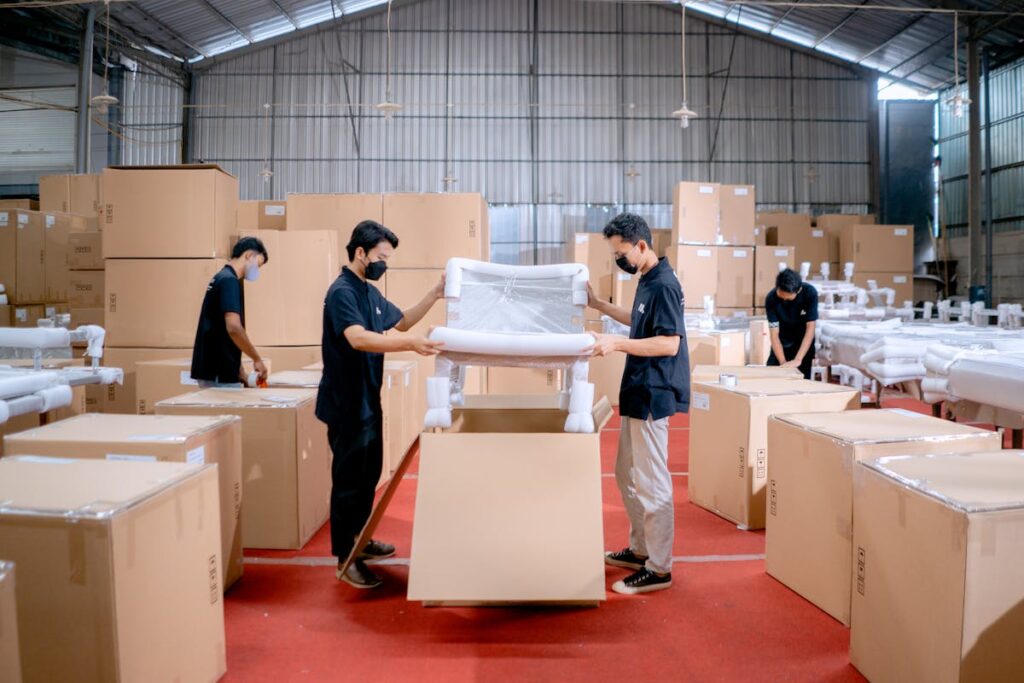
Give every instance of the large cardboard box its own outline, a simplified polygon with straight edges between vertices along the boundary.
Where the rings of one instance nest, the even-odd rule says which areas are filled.
[[[819,272],[821,263],[829,261],[829,243],[825,230],[821,228],[805,227],[793,224],[778,226],[771,226],[767,228],[766,244],[770,246],[793,246],[796,263],[793,268],[798,271],[801,263],[806,262],[811,263],[811,272]]]
[[[755,245],[756,203],[756,194],[755,187],[751,185],[732,185],[722,184],[720,188],[720,217],[719,232],[726,243],[736,245]]]
[[[589,362],[589,370],[588,381],[595,385],[595,402],[605,397],[611,406],[615,407],[619,405],[619,395],[626,358],[626,354],[620,353],[614,353],[609,355],[591,358]]]
[[[286,201],[278,201],[246,200],[248,201],[239,201],[236,214],[236,229],[241,231],[262,230],[286,230]]]
[[[292,193],[287,195],[287,229],[292,230],[333,230],[339,232],[339,242],[342,247],[347,244],[356,225],[365,220],[371,220],[383,224],[383,198],[381,194],[374,193],[356,194],[310,194]]]
[[[103,366],[122,368],[124,372],[124,381],[123,385],[113,384],[104,386],[98,385],[87,385],[86,390],[86,408],[88,412],[96,412],[118,414],[136,414],[138,410],[137,395],[137,364],[141,362],[188,357],[192,355],[192,348],[168,348],[164,349],[144,348],[126,348],[112,347],[104,349]]]
[[[612,276],[612,303],[628,310],[632,309],[640,278],[640,275],[631,275],[620,270]]]
[[[719,257],[722,248],[708,245],[670,245],[666,251],[666,257],[680,280],[687,309],[703,309],[705,295],[715,297],[718,289]]]
[[[486,261],[490,260],[490,241],[487,203],[479,193],[446,193],[428,194],[396,193],[383,196],[383,223],[399,237],[400,244],[389,261],[389,268],[444,268],[451,257],[462,257]]]
[[[676,244],[685,243],[713,244],[718,241],[719,231],[720,196],[720,185],[715,183],[679,182],[673,190],[672,225],[672,242]]]
[[[10,199],[0,199],[0,210],[16,210],[39,211],[39,202],[30,198],[12,198]]]
[[[746,364],[745,334],[742,330],[724,331],[711,330],[703,331],[688,329],[686,335],[688,348],[689,362],[691,369],[699,365],[734,366],[742,366]]]
[[[273,360],[273,367],[275,371],[294,370],[300,370],[312,364],[319,363],[322,358],[322,351],[321,344],[313,346],[280,346],[276,347],[262,346],[257,346],[257,350],[263,360],[268,358]]]
[[[605,301],[610,301],[612,296],[611,287],[612,277],[616,270],[609,245],[602,233],[574,233],[571,238],[566,257],[566,263],[579,263],[587,266],[591,285],[597,297]]]
[[[651,228],[652,238],[653,244],[651,245],[657,255],[660,257],[666,256],[668,248],[673,245],[672,238],[672,232],[670,228]],[[614,261],[610,262],[614,265]]]
[[[710,382],[693,384],[691,394],[688,489],[690,501],[746,529],[763,529],[765,524],[769,453],[767,434],[768,418],[775,414],[803,412],[830,412],[860,408],[860,392],[854,389],[800,379],[740,379],[733,387]]]
[[[557,369],[506,367],[486,367],[487,377],[487,390],[489,394],[506,395],[541,394],[558,393],[562,388],[562,380],[563,372]]]
[[[20,652],[17,627],[17,618],[15,576],[15,564],[0,559],[0,680],[13,683],[20,683],[22,676],[20,661]]]
[[[426,382],[426,377],[420,377],[420,364],[414,360],[385,360],[385,381],[393,391],[391,407],[385,409],[385,425],[395,436],[393,452],[389,459],[390,471],[395,472],[402,458],[418,437],[422,429],[426,406],[419,403],[418,392],[418,384]]]
[[[224,266],[223,262],[215,259],[108,259],[106,263],[105,282],[107,344],[122,347],[183,348],[193,346],[204,295],[211,279]]]
[[[856,214],[824,214],[818,216],[815,221],[816,226],[824,229],[829,240],[829,262],[840,262],[840,235],[843,227],[848,225],[865,224],[875,224],[875,218],[873,214],[860,215]]]
[[[97,325],[103,327],[105,323],[104,309],[102,307],[94,308],[86,308],[74,307],[69,310],[71,318],[71,325],[72,329],[82,325]]]
[[[784,368],[777,366],[770,367],[764,366],[736,366],[714,365],[697,365],[691,371],[691,384],[705,382],[717,383],[723,374],[735,376],[738,380],[749,379],[803,379],[802,375],[797,368]]]
[[[269,346],[298,346],[319,344],[322,340],[322,327],[325,294],[337,276],[340,268],[337,258],[337,235],[331,231],[292,231],[262,230],[255,233],[264,243],[270,256],[257,281],[245,283],[245,323],[248,336],[254,344]]]
[[[60,175],[41,176],[39,181],[40,209],[45,212],[56,212],[71,213],[94,217],[102,210],[100,174],[66,174]]]
[[[558,396],[498,397],[467,397],[465,407],[454,410],[452,427],[437,433],[425,432],[422,437],[411,553],[408,599],[432,602],[527,602],[594,603],[605,599],[599,433],[573,434],[564,432],[565,413],[558,407]],[[598,431],[612,413],[607,402],[598,400],[593,412]],[[474,558],[472,562],[451,562],[454,553]],[[539,554],[547,559],[536,563]]]
[[[775,289],[775,281],[778,274],[784,266],[799,271],[800,265],[796,260],[795,247],[775,245],[777,246],[759,246],[755,248],[755,270],[754,301],[756,306],[763,307],[768,294]]]
[[[16,434],[20,432],[38,427],[41,422],[40,416],[37,412],[9,418],[6,422],[0,424],[0,456],[4,456],[3,445],[3,440],[7,435]]]
[[[105,269],[102,247],[102,233],[98,231],[71,232],[68,239],[68,266],[70,270],[101,270]]]
[[[763,318],[752,319],[749,324],[748,341],[748,363],[752,365],[762,366],[766,366],[772,352],[771,348],[770,329],[767,320]]]
[[[23,456],[0,458],[0,548],[18,568],[17,587],[19,641],[24,680],[96,683],[139,681],[217,681],[226,671],[224,616],[222,595],[218,481],[215,467],[177,463],[125,462]]]
[[[44,233],[44,278],[45,300],[51,302],[68,301],[70,257],[70,237],[73,232],[84,232],[87,226],[83,217],[60,213],[44,213],[42,217]]]
[[[140,415],[154,414],[156,403],[167,398],[198,391],[198,381],[191,378],[191,357],[176,358],[136,362],[135,367],[135,381],[136,413]],[[252,360],[243,355],[242,366],[247,375],[253,371]],[[272,370],[273,366],[272,358],[263,358],[268,370]]]
[[[193,165],[120,167],[110,166],[103,170],[102,180],[105,209],[103,220],[104,252],[106,258],[207,259],[228,257],[232,246],[239,192],[237,179],[215,165]]]
[[[913,272],[914,266],[913,246],[914,236],[914,225],[861,225],[845,225],[840,232],[840,263],[854,262],[856,271],[907,273]]]
[[[875,281],[877,287],[893,289],[895,293],[894,304],[898,307],[906,301],[914,301],[914,281],[913,274],[909,271],[901,273],[883,272],[863,272],[854,270],[853,283],[859,287],[867,288],[869,281]]]
[[[4,284],[9,304],[29,304],[42,303],[46,300],[45,281],[45,238],[43,226],[42,215],[34,211],[16,210],[0,210],[0,283]]]
[[[854,466],[854,563],[852,604],[851,663],[872,682],[927,681],[936,683],[1024,681],[1024,649],[1020,645],[1024,622],[1024,582],[1020,581],[1024,554],[1024,450],[983,453],[924,456],[894,456]]]
[[[210,389],[167,399],[156,404],[157,415],[236,415],[242,418],[242,449],[245,504],[242,509],[242,543],[246,548],[297,549],[303,547],[328,519],[331,482],[331,454],[327,443],[326,426],[314,416],[316,390],[276,388],[272,390],[244,389],[232,390]]]
[[[387,271],[384,293],[388,300],[403,311],[415,305],[432,289],[438,284],[444,273],[444,268],[437,269],[391,269]],[[406,333],[401,333],[394,329],[393,334],[404,334],[410,336],[425,336],[431,326],[442,326],[446,324],[446,302],[440,299],[431,308],[421,321]]]
[[[768,516],[766,522],[766,572],[847,626],[850,622],[853,516],[853,469],[856,463],[894,454],[933,454],[996,450],[1000,449],[1000,434],[908,411],[898,410],[860,410],[831,413],[776,415],[768,422],[769,480]]]
[[[754,292],[754,247],[729,246],[720,248],[718,258],[718,281],[716,303],[717,307],[730,308],[749,308],[753,306]]]
[[[20,328],[32,328],[37,327],[37,321],[45,316],[45,307],[42,305],[21,305],[17,306],[3,306],[8,312],[8,326]]]
[[[241,434],[241,420],[232,416],[213,417],[116,415],[87,414],[59,421],[3,438],[6,455],[36,455],[121,461],[153,461],[198,464],[216,464],[219,485],[222,573],[222,586],[226,591],[243,575],[243,566],[240,517],[243,500]]]
[[[103,308],[106,304],[105,289],[106,273],[102,270],[78,270],[69,272],[68,302],[73,308]]]

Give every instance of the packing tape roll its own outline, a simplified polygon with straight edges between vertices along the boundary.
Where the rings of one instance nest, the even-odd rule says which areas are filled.
[[[732,387],[737,385],[738,379],[736,375],[723,373],[724,374],[720,374],[719,383],[724,386],[728,386]]]

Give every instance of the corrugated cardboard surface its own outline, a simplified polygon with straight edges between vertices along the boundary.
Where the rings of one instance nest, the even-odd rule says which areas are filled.
[[[102,233],[98,231],[87,231],[70,233],[68,240],[69,244],[68,267],[72,270],[104,270],[104,264],[102,245]]]
[[[424,433],[421,439],[420,468],[414,521],[408,594],[409,600],[491,602],[595,602],[605,599],[599,434],[564,434],[565,412],[552,407],[529,409],[531,396],[524,401],[503,398],[501,408],[457,410],[452,428],[440,433]],[[595,419],[599,427],[611,411],[604,401],[595,406]],[[451,562],[455,554],[474,558],[472,562]]]
[[[0,680],[16,683],[22,680],[17,623],[15,573],[15,564],[0,559]]]
[[[764,319],[758,320],[751,320],[749,327],[749,342],[748,363],[754,365],[763,366],[767,364],[771,353],[771,347],[770,332],[768,322]]]
[[[756,191],[754,185],[732,185],[722,184],[720,188],[720,222],[719,231],[723,238],[728,244],[739,245],[752,245],[756,242],[754,230],[756,221]]]
[[[243,492],[242,482],[241,421],[232,417],[143,416],[89,414],[66,419],[4,438],[6,455],[30,455],[111,460],[176,462],[194,464],[217,464],[219,490],[222,551],[222,587],[227,591],[243,574],[240,515]]]
[[[384,291],[385,297],[402,311],[406,310],[420,302],[426,294],[439,283],[444,273],[443,267],[435,269],[389,269],[386,276]],[[436,302],[420,322],[405,334],[393,329],[392,334],[412,336],[425,336],[431,326],[442,326],[446,324],[446,305],[443,299]]]
[[[79,308],[70,308],[71,322],[72,329],[81,325],[95,325],[104,326],[104,310],[102,307],[96,308]]]
[[[39,211],[39,204],[36,200],[29,198],[13,198],[11,199],[0,199],[0,209],[21,209],[31,211]]]
[[[829,243],[828,236],[824,228],[811,227],[802,225],[802,221],[796,221],[777,226],[770,226],[766,228],[766,244],[772,246],[792,246],[795,251],[795,263],[794,270],[798,270],[801,263],[810,261],[812,272],[818,272],[821,263],[829,261]]]
[[[818,228],[824,228],[829,239],[829,262],[836,262],[840,261],[840,235],[843,227],[847,225],[864,224],[875,224],[875,214],[856,215],[852,214],[824,214],[816,217],[815,223]]]
[[[101,208],[100,197],[100,174],[65,174],[57,175],[41,176],[39,180],[39,192],[40,196],[39,209],[45,212],[56,212],[73,213],[95,217]]]
[[[489,394],[507,395],[558,393],[562,387],[562,371],[556,369],[534,368],[502,367],[486,367],[487,377],[487,390]]]
[[[672,226],[673,244],[688,242],[692,243],[713,244],[717,241],[719,232],[720,184],[714,183],[679,182],[673,190]]]
[[[339,273],[340,267],[337,258],[337,235],[332,231],[295,231],[261,230],[254,234],[262,240],[270,257],[256,282],[245,282],[246,331],[253,344],[272,346],[294,346],[319,344],[322,340],[322,325],[325,294]]]
[[[727,387],[714,383],[694,383],[691,389],[689,491],[691,501],[745,528],[756,529],[764,528],[766,509],[766,491],[770,455],[767,440],[767,421],[772,414],[802,412],[823,412],[860,408],[860,392],[839,386],[799,379],[740,379],[735,387]]]
[[[400,242],[389,262],[389,268],[444,268],[451,257],[462,257],[487,261],[490,257],[488,205],[479,193],[461,193],[413,194],[397,193],[383,195],[383,224],[396,233]]]
[[[147,361],[191,357],[192,348],[173,348],[163,349],[141,348],[104,348],[103,366],[122,368],[124,372],[124,385],[90,385],[86,387],[86,403],[88,412],[96,412],[122,414],[136,414],[138,410],[137,395],[137,380],[136,363]]]
[[[781,265],[800,271],[800,265],[796,260],[795,247],[775,245],[777,246],[759,246],[755,248],[755,274],[754,297],[755,305],[763,308],[767,296],[775,287],[775,281]]]
[[[666,252],[666,256],[680,280],[687,307],[692,308],[702,308],[705,296],[716,296],[718,288],[719,256],[724,248],[708,245],[671,245]]]
[[[687,330],[687,340],[690,366],[692,370],[697,365],[742,366],[746,364],[745,334],[743,330],[726,332]]]
[[[900,306],[905,301],[914,301],[914,278],[911,270],[902,273],[861,271],[854,269],[853,283],[860,287],[867,287],[868,280],[875,280],[879,288],[892,288],[895,292],[895,305]]]
[[[156,403],[168,398],[194,392],[198,389],[198,382],[191,378],[191,356],[171,359],[138,362],[135,366],[136,379],[136,412],[140,415],[154,414]],[[242,366],[246,374],[253,372],[253,362],[243,355]],[[271,358],[263,358],[269,372],[273,370],[273,363]]]
[[[229,257],[232,246],[239,192],[237,179],[214,165],[183,165],[163,167],[108,167],[103,171],[102,180],[105,208],[103,220],[104,252],[106,258],[200,259]]]
[[[914,266],[913,257],[914,225],[863,225],[845,225],[840,232],[840,248],[839,259],[841,263],[854,262],[857,271],[878,272],[911,273]]]
[[[240,230],[284,230],[286,226],[286,201],[245,200],[238,203],[236,218],[236,228]]]
[[[44,255],[45,285],[46,300],[52,302],[68,301],[70,257],[70,239],[73,234],[85,234],[87,223],[84,217],[61,213],[44,213],[42,217],[45,239]]]
[[[999,434],[902,410],[857,410],[841,412],[774,416],[768,423],[769,477],[769,505],[766,523],[766,571],[846,626],[850,623],[853,515],[853,485],[852,470],[856,462],[896,454],[930,454],[981,451],[1000,448]]]
[[[106,274],[104,270],[76,270],[69,272],[68,300],[70,305],[75,308],[102,308],[106,306],[105,287]]]
[[[620,270],[612,275],[612,303],[628,310],[631,310],[634,302],[636,293],[640,278],[640,275],[630,275]]]
[[[854,552],[851,661],[869,680],[885,683],[891,681],[1020,681],[1024,675],[1024,654],[1019,643],[1024,620],[1024,586],[1019,578],[1024,555],[1020,540],[1024,534],[1024,508],[1020,499],[1024,484],[1024,451],[1005,451],[889,460],[882,467],[902,477],[901,481],[861,463],[854,470]]]
[[[730,246],[720,248],[718,258],[718,289],[716,297],[716,305],[725,308],[748,308],[753,306],[754,290],[754,247]]]
[[[381,194],[288,194],[286,203],[287,221],[287,230],[332,230],[337,234],[339,263],[344,264],[348,263],[346,247],[356,226],[365,219],[383,223],[383,198]]]
[[[331,456],[327,441],[326,426],[314,416],[316,390],[276,388],[271,390],[205,390],[164,400],[156,405],[157,415],[236,415],[242,418],[242,450],[245,505],[242,510],[242,542],[247,548],[298,549],[304,545],[328,518],[331,481]]]
[[[45,307],[42,305],[22,305],[16,306],[6,305],[0,307],[0,317],[6,321],[6,326],[22,328],[32,328],[37,327],[37,320],[41,318],[45,317]]]
[[[8,302],[12,304],[32,304],[45,302],[45,268],[44,264],[45,240],[42,217],[38,212],[22,210],[0,209],[0,282],[5,285]]]
[[[279,346],[275,347],[263,346],[257,346],[257,350],[262,359],[269,359],[273,361],[274,371],[295,370],[303,369],[307,365],[320,362],[322,357],[322,352],[320,344],[313,346]]]
[[[221,567],[218,482],[215,469],[175,463],[118,462],[66,459],[42,463],[6,457],[0,461],[0,498],[7,501],[0,517],[0,546],[18,568],[19,635],[23,674],[26,681],[76,681],[98,683],[117,681],[217,681],[226,671]]]
[[[204,296],[211,279],[225,264],[217,259],[108,259],[106,263],[105,280],[107,345],[125,347],[181,348],[193,346]]]
[[[591,286],[599,299],[610,302],[612,295],[611,288],[611,276],[616,270],[608,243],[602,233],[574,233],[568,246],[567,263],[581,263],[588,267]]]
[[[697,365],[691,371],[691,383],[706,382],[718,382],[721,375],[726,374],[735,376],[739,379],[804,379],[798,369],[790,368],[759,366],[760,367],[744,366],[712,365]]]

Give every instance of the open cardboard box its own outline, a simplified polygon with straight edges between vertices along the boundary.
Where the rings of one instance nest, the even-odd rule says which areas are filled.
[[[511,396],[468,396],[464,406],[454,411],[452,428],[421,434],[421,456],[413,533],[408,598],[432,605],[556,604],[594,605],[605,598],[599,431],[613,413],[607,398],[601,397],[593,408],[596,432],[588,434],[564,433],[563,398],[557,395]],[[472,562],[453,562],[452,557],[472,557]]]

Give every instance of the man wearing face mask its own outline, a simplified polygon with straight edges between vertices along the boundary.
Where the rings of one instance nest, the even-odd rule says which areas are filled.
[[[606,554],[606,564],[632,570],[632,574],[613,584],[612,589],[620,594],[632,595],[668,589],[672,584],[671,570],[674,533],[674,510],[672,482],[668,466],[668,422],[671,415],[688,412],[690,395],[689,363],[684,321],[684,299],[679,280],[665,258],[659,259],[651,246],[651,231],[642,217],[625,213],[614,218],[603,230],[620,269],[631,274],[641,273],[631,310],[597,299],[589,289],[589,306],[631,328],[629,338],[595,333],[594,356],[620,351],[627,354],[620,392],[621,429],[616,464],[616,478],[630,522],[629,547]]]
[[[383,377],[384,354],[388,352],[413,351],[425,356],[436,355],[441,344],[422,337],[384,336],[388,329],[407,331],[419,322],[444,294],[444,277],[415,305],[403,312],[385,298],[371,282],[379,280],[386,271],[388,259],[400,242],[395,234],[377,222],[364,220],[356,227],[346,248],[350,262],[327,292],[324,305],[322,350],[324,367],[318,394],[316,416],[328,426],[328,439],[333,452],[330,520],[332,552],[338,559],[336,578],[360,589],[379,587],[383,581],[364,562],[368,559],[381,559],[394,555],[395,547],[372,539],[343,573],[342,567],[371,513],[375,491],[383,467],[382,413],[380,395]]]
[[[220,386],[239,387],[246,381],[241,362],[242,352],[252,360],[260,383],[267,379],[267,369],[256,349],[249,339],[245,329],[244,292],[241,280],[256,281],[259,275],[259,268],[267,262],[268,254],[261,240],[251,236],[241,238],[233,247],[231,260],[210,281],[203,302],[194,345],[191,375],[204,388]]]

